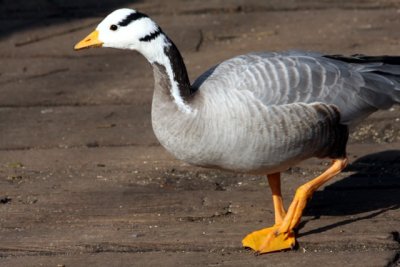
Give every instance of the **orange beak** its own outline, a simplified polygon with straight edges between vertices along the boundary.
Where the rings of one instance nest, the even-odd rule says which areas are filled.
[[[103,43],[104,42],[99,41],[98,36],[99,34],[97,30],[95,30],[87,36],[82,40],[75,45],[74,48],[75,50],[79,50],[87,48],[96,47],[101,47]]]

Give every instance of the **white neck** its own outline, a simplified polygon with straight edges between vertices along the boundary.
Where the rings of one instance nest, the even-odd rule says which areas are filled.
[[[162,34],[153,40],[144,44],[137,50],[144,55],[149,62],[153,65],[158,64],[164,67],[167,75],[168,80],[170,84],[170,93],[175,103],[180,111],[184,113],[191,114],[195,114],[197,110],[194,110],[185,102],[182,89],[186,89],[188,90],[191,88],[181,88],[186,86],[190,87],[189,81],[178,77],[179,73],[175,73],[173,63],[166,53],[171,49],[177,49],[173,43],[163,34]],[[186,76],[186,69],[184,65],[178,67],[185,69],[180,73],[184,73]],[[178,81],[183,79],[183,82],[187,82],[189,84],[179,84]]]

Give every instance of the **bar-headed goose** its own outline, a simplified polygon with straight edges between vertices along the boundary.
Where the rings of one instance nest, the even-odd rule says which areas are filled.
[[[108,47],[135,50],[141,53],[153,67],[155,84],[152,108],[152,123],[155,134],[162,145],[177,158],[195,165],[239,172],[266,174],[272,191],[275,213],[275,224],[268,228],[253,232],[243,239],[243,245],[261,253],[291,248],[295,243],[293,229],[298,225],[307,200],[320,186],[342,170],[347,164],[345,147],[348,137],[348,125],[358,121],[379,109],[387,108],[400,101],[400,60],[396,57],[374,57],[356,56],[352,57],[326,56],[316,53],[293,52],[273,53],[252,53],[235,57],[219,64],[206,71],[191,86],[182,57],[176,46],[153,20],[143,13],[130,9],[119,9],[107,16],[94,31],[75,46],[76,50],[91,47]],[[323,174],[299,187],[287,212],[283,206],[280,187],[280,172],[310,157],[331,158],[334,162]]]

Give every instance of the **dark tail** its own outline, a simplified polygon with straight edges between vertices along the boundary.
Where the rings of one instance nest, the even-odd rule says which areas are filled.
[[[361,64],[376,63],[380,63],[394,65],[400,65],[400,56],[368,56],[361,54],[357,54],[349,56],[337,55],[327,55],[323,57],[334,59],[349,63]]]

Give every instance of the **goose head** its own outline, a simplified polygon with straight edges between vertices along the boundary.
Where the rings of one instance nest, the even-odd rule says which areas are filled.
[[[132,9],[125,8],[116,10],[110,14],[102,21],[98,25],[95,30],[82,40],[75,45],[74,49],[77,50],[94,47],[105,47],[134,50],[142,54],[154,67],[157,78],[156,87],[160,90],[169,90],[179,110],[189,114],[195,114],[190,106],[185,103],[185,99],[193,93],[183,59],[178,50],[171,40],[166,36],[158,25],[150,18],[147,15]],[[165,85],[164,79],[170,81]],[[161,77],[158,73],[162,73]]]
[[[147,58],[150,63],[157,62],[162,55],[165,47],[170,45],[170,42],[161,29],[154,21],[145,14],[132,9],[125,8],[123,9],[119,9],[111,13],[102,21],[98,25],[95,30],[82,40],[75,45],[74,49],[78,50],[95,47],[106,47],[122,49],[136,50]]]

